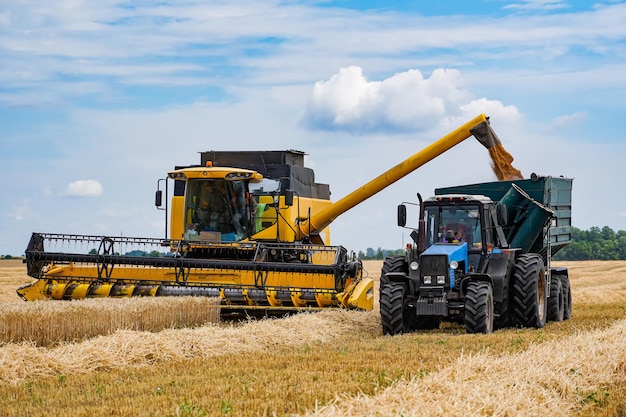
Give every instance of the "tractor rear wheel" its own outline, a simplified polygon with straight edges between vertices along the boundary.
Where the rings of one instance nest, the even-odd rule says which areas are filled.
[[[465,315],[464,320],[467,333],[484,333],[482,334],[492,333],[494,328],[494,309],[493,290],[491,284],[487,282],[473,281],[468,284],[465,296]]]
[[[564,295],[561,278],[558,274],[553,274],[550,284],[550,296],[548,299],[548,320],[558,322],[563,320],[564,316]]]
[[[537,254],[521,254],[515,265],[513,277],[512,305],[513,309],[513,324],[518,327],[529,327],[542,328],[545,326],[547,317],[547,293],[544,264],[542,258]]]
[[[404,283],[396,282],[388,282],[381,288],[380,295],[380,310],[383,333],[385,335],[394,335],[403,333],[410,330],[408,320],[405,320],[404,303],[404,299],[405,287]]]

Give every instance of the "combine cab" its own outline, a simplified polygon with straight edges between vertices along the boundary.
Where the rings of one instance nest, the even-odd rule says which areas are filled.
[[[373,280],[362,276],[362,263],[343,247],[330,245],[329,224],[340,215],[472,135],[488,148],[495,145],[487,117],[480,115],[336,202],[331,202],[329,186],[315,182],[313,170],[304,166],[304,153],[296,151],[203,152],[198,166],[178,167],[162,180],[156,194],[156,205],[167,214],[166,236],[161,239],[92,236],[34,233],[25,254],[28,272],[37,281],[16,290],[22,298],[29,301],[42,298],[63,299],[140,296],[191,295],[220,297],[223,311],[262,312],[312,310],[333,307],[369,310],[373,308]]]

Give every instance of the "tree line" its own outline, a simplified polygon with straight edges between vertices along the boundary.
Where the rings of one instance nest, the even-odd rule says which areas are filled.
[[[602,228],[596,227],[592,227],[588,230],[582,230],[572,226],[572,242],[567,246],[563,248],[553,256],[553,260],[626,260],[626,231],[623,230],[615,231],[606,225]],[[365,252],[361,251],[358,252],[358,257],[363,260],[382,260],[389,256],[400,256],[404,254],[404,249],[389,250],[380,248],[377,249],[367,248]]]
[[[592,227],[588,230],[582,230],[572,226],[572,243],[559,251],[553,258],[555,260],[626,260],[626,231],[620,230],[616,232],[606,225],[602,228],[596,227]]]

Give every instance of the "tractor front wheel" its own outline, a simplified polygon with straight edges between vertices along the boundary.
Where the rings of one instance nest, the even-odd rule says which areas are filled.
[[[474,281],[469,283],[465,295],[465,313],[464,320],[467,333],[484,333],[482,334],[492,333],[494,328],[494,309],[493,290],[491,285],[487,282]]]
[[[394,335],[403,333],[409,330],[408,322],[405,320],[404,303],[405,284],[398,282],[388,282],[381,288],[380,295],[380,310],[383,334],[388,335]]]

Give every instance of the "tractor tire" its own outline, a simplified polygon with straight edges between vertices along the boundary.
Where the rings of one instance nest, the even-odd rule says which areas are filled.
[[[408,266],[404,256],[395,256],[393,257],[387,257],[384,261],[382,266],[380,280],[379,285],[379,296],[383,288],[390,280],[385,276],[389,272],[402,272],[406,274],[408,273]]]
[[[548,299],[548,315],[547,320],[552,321],[559,322],[563,320],[564,316],[564,295],[561,278],[559,275],[555,274],[552,277],[550,285],[550,296]]]
[[[392,335],[401,334],[410,330],[407,319],[405,320],[404,302],[405,284],[398,282],[388,282],[381,288],[380,295],[380,311],[383,335]]]
[[[520,327],[529,327],[542,328],[545,326],[547,317],[547,293],[544,264],[542,258],[537,254],[521,254],[515,265],[513,277],[512,304],[512,313],[513,325]]]
[[[571,288],[568,275],[564,274],[560,275],[562,284],[563,297],[564,301],[564,307],[563,320],[567,320],[571,318],[572,314],[572,299]]]
[[[492,333],[494,329],[494,307],[493,290],[491,284],[487,282],[473,281],[468,284],[465,296],[465,313],[464,320],[467,333],[481,333],[485,334]]]

